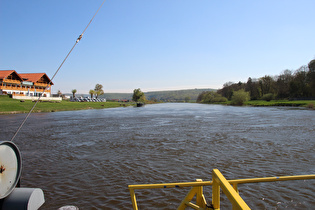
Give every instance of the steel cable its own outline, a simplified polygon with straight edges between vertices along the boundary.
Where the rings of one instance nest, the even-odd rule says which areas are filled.
[[[77,39],[75,43],[67,55],[64,59],[63,61],[58,68],[49,82],[42,93],[41,93],[33,106],[24,119],[11,139],[11,141],[13,141],[23,126],[34,109],[44,93],[45,93],[46,90],[52,82],[55,77],[67,59],[75,47],[81,39],[82,39],[83,35],[95,17],[105,2],[107,0],[104,0],[92,18],[83,31]]]

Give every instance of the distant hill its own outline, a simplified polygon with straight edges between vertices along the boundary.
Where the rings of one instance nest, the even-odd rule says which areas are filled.
[[[164,91],[160,91],[144,92],[146,97],[146,99],[150,100],[165,101],[183,101],[188,97],[192,100],[196,100],[199,94],[203,92],[204,91],[216,91],[216,89],[189,89],[185,90],[180,90]],[[131,100],[132,98],[133,93],[105,93],[99,97],[101,98],[105,98],[108,100],[116,99],[123,100]],[[76,94],[77,98],[79,96],[87,97],[85,96],[91,96],[88,94]],[[72,97],[72,94],[65,94],[67,95],[71,95]]]
[[[180,90],[164,91],[160,91],[144,92],[147,99],[149,100],[153,100],[155,99],[159,101],[181,101],[186,100],[184,99],[189,96],[190,100],[196,100],[199,94],[204,91],[216,91],[216,89],[189,89],[185,90]],[[104,98],[105,98],[109,100],[114,99],[118,99],[122,100],[124,99],[131,100],[132,98],[133,93],[105,93],[99,97]]]
[[[185,98],[189,97],[191,101],[192,100],[196,100],[199,94],[204,91],[216,91],[216,89],[188,89],[186,90],[180,90],[166,91],[162,91],[146,92],[145,95],[148,100],[153,100],[155,99],[159,101],[181,101],[185,100]]]
[[[99,97],[102,98],[106,98],[108,100],[116,99],[123,100],[131,100],[132,98],[133,93],[105,93]]]

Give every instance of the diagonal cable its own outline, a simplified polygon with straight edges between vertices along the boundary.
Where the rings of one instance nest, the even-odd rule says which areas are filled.
[[[75,47],[82,38],[84,33],[87,29],[99,11],[105,2],[107,0],[104,0],[92,18],[83,31],[77,39],[75,43],[67,55],[64,59],[62,63],[60,65],[47,85],[44,90],[39,96],[35,103],[24,119],[11,139],[11,141],[13,141],[23,126],[34,109],[44,93],[45,93],[46,90],[52,82],[55,77],[67,59]]]

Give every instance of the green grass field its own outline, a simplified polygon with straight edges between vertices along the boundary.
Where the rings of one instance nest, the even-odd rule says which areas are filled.
[[[59,102],[38,102],[33,112],[44,112],[67,111],[74,110],[95,109],[99,109],[119,107],[121,106],[121,102],[78,102],[63,101]],[[30,111],[33,106],[35,102],[33,102],[29,100],[25,100],[25,102],[20,102],[20,100],[13,99],[6,95],[2,95],[1,97],[0,95],[0,114],[26,113]],[[126,104],[129,105],[133,105],[131,104]]]
[[[315,100],[298,100],[294,101],[282,100],[273,100],[269,101],[259,100],[255,100],[253,101],[249,101],[245,102],[245,105],[256,106],[288,106],[299,107],[303,107],[314,108],[315,102]]]
[[[299,107],[304,107],[315,110],[315,100],[298,100],[294,101],[284,100],[273,100],[269,101],[261,100],[251,100],[253,101],[248,101],[243,104],[246,106],[253,106],[257,107],[272,106],[282,106]],[[227,101],[225,102],[220,102],[214,103],[212,104],[230,105],[231,105],[231,101]]]

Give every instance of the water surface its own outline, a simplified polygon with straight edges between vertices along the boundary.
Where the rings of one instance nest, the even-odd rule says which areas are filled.
[[[46,202],[42,209],[56,209],[64,205],[75,205],[82,209],[132,209],[128,185],[139,184],[190,181],[197,179],[210,180],[212,169],[217,168],[228,179],[249,178],[273,176],[315,174],[314,159],[315,111],[284,107],[270,108],[238,107],[215,105],[191,104],[158,104],[135,108],[120,108],[32,114],[14,141],[21,151],[23,160],[22,187],[38,187],[44,190]],[[314,186],[315,180],[270,183],[248,184],[239,185],[240,194],[252,209],[311,209],[315,204],[314,198],[315,190]],[[189,190],[188,188],[170,189],[136,190],[139,209],[176,209]],[[26,115],[0,115],[1,140],[9,140]],[[221,209],[226,209],[231,207],[226,197],[222,196]],[[211,202],[211,187],[204,188],[207,201]]]

